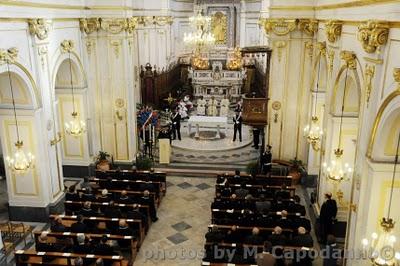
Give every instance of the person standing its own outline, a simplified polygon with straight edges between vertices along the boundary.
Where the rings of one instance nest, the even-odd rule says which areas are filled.
[[[258,149],[259,147],[260,131],[261,130],[255,127],[253,129],[253,146],[251,147],[255,147],[253,148]]]
[[[236,111],[234,118],[233,116],[234,128],[234,132],[233,141],[236,141],[236,137],[237,131],[239,136],[239,141],[242,142],[242,118],[241,113],[240,111]]]
[[[341,256],[341,250],[337,247],[336,240],[335,236],[331,235],[328,235],[327,237],[327,241],[326,246],[324,250],[326,255],[324,258],[323,262],[323,266],[334,266],[338,265],[338,260]]]
[[[221,100],[220,105],[221,105],[220,110],[220,116],[222,116],[227,117],[229,112],[229,108],[230,102],[226,95],[223,96],[225,97]]]
[[[197,115],[202,115],[202,116],[206,115],[206,104],[207,104],[206,100],[204,100],[203,96],[200,96],[200,99],[197,100]]]
[[[179,110],[179,106],[176,111],[174,113],[171,118],[172,122],[172,134],[173,138],[171,139],[175,140],[177,137],[180,141],[181,140],[180,125],[181,120],[181,116]]]
[[[217,116],[217,102],[214,97],[215,96],[211,96],[211,98],[208,102],[208,106],[207,113],[208,116]]]
[[[273,148],[269,145],[268,144],[265,151],[262,155],[261,160],[261,170],[263,174],[267,174],[271,172],[272,166],[272,157],[271,148]]]
[[[321,231],[321,239],[325,245],[326,241],[327,243],[327,235],[332,234],[333,228],[333,224],[337,214],[337,205],[336,201],[332,198],[332,193],[329,192],[325,194],[326,201],[322,204],[320,212],[320,218],[319,216]]]

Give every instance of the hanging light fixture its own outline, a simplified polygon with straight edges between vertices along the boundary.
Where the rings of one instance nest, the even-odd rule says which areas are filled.
[[[339,182],[346,178],[352,173],[352,169],[348,163],[343,163],[342,159],[343,153],[343,149],[341,149],[341,141],[343,121],[344,107],[345,98],[347,86],[348,69],[347,67],[346,71],[344,87],[342,104],[341,108],[340,125],[339,133],[338,148],[334,150],[335,158],[331,161],[329,165],[326,163],[323,164],[326,176],[330,179],[334,181],[338,181]]]
[[[394,243],[396,242],[396,238],[392,231],[394,229],[395,223],[390,216],[391,207],[393,196],[394,185],[397,165],[398,161],[400,140],[400,132],[399,134],[395,158],[391,185],[391,189],[389,201],[389,206],[388,210],[387,217],[383,217],[380,223],[382,233],[378,235],[375,231],[371,236],[372,240],[370,241],[366,238],[362,239],[362,243],[364,250],[368,250],[369,258],[373,265],[382,266],[392,266],[399,265],[395,262],[400,260],[400,251],[396,251],[394,247]]]
[[[23,142],[20,138],[19,133],[18,122],[16,112],[15,102],[13,89],[10,70],[9,66],[9,62],[7,60],[7,64],[8,74],[9,80],[13,107],[15,123],[16,127],[17,141],[15,144],[16,150],[12,157],[6,156],[6,163],[9,169],[13,172],[17,174],[23,174],[34,167],[34,157],[31,152],[25,153],[23,147]]]
[[[309,123],[304,129],[304,135],[307,139],[308,143],[310,143],[313,149],[313,150],[318,151],[320,150],[320,144],[323,133],[323,131],[320,127],[318,123],[317,109],[318,97],[319,86],[320,68],[321,61],[320,59],[318,65],[317,86],[315,96],[315,102],[313,114],[311,118],[311,126]]]
[[[72,68],[70,52],[68,50],[69,58],[70,79],[70,80],[72,96],[72,103],[73,111],[71,114],[72,118],[73,119],[68,122],[65,123],[65,129],[68,134],[74,137],[78,137],[82,135],[82,134],[86,132],[86,125],[84,121],[80,120],[79,119],[78,113],[75,109],[74,89],[73,85]]]

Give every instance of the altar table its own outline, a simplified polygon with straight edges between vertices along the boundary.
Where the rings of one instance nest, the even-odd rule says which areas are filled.
[[[200,127],[216,127],[217,129],[217,133],[216,137],[221,139],[220,131],[221,127],[225,127],[225,133],[227,128],[228,119],[227,117],[209,116],[191,116],[188,121],[188,133],[190,136],[192,126],[195,125],[196,127],[196,131],[195,138],[199,138]]]

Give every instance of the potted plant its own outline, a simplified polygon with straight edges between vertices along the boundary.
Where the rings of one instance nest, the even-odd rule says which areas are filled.
[[[153,161],[147,156],[146,155],[138,154],[136,157],[136,163],[135,163],[137,171],[138,170],[147,170],[147,171],[151,170],[153,165]]]
[[[290,164],[289,175],[292,176],[292,181],[293,185],[295,185],[299,184],[302,176],[302,173],[305,172],[305,168],[303,163],[302,160],[298,160],[296,156],[294,159],[290,160]]]
[[[107,158],[111,157],[109,156],[111,155],[104,151],[99,151],[97,156],[96,157],[96,168],[100,170],[105,171],[110,170],[110,163]]]

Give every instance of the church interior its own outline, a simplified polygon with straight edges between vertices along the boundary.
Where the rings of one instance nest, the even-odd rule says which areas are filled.
[[[400,147],[400,0],[189,0],[0,0],[0,265],[139,265],[282,266],[286,265],[315,266],[400,266],[400,169],[398,160]]]

